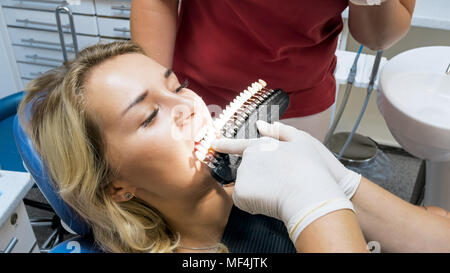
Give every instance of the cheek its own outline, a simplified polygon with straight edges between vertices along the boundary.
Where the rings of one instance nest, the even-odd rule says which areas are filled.
[[[115,136],[114,147],[116,158],[115,166],[119,168],[119,173],[121,177],[138,187],[142,187],[154,192],[169,193],[175,191],[179,192],[192,186],[203,182],[208,174],[208,167],[197,160],[193,153],[194,145],[193,140],[179,139],[173,136],[173,125],[167,121],[167,117],[161,115],[156,123],[154,123],[152,128],[143,129],[136,133],[120,137]]]
[[[180,140],[175,140],[171,135],[170,131],[166,130],[161,130],[157,136],[148,136],[129,146],[129,152],[127,158],[127,163],[121,167],[129,169],[124,171],[128,177],[132,177],[138,181],[148,181],[148,179],[155,183],[176,186],[186,185],[201,173],[202,163],[197,160],[193,154],[194,143],[192,141]]]
[[[159,185],[169,190],[169,192],[174,191],[183,192],[193,187],[194,188],[204,183],[209,175],[209,168],[198,160],[193,153],[194,144],[190,142],[187,143],[182,141],[171,141],[169,137],[168,139],[162,140],[158,148],[158,153],[157,158],[153,157],[152,161],[154,165],[152,166],[148,166],[147,172],[151,177],[155,178],[154,182]]]

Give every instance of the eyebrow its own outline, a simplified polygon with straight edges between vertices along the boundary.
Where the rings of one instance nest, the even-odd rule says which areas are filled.
[[[148,90],[145,91],[137,97],[136,98],[122,113],[122,116],[126,114],[127,110],[128,112],[130,108],[131,108],[137,104],[141,102],[146,98],[148,94]]]

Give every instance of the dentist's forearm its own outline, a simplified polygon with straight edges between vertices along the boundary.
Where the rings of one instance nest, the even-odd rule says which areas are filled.
[[[311,223],[300,235],[296,241],[295,246],[298,252],[321,253],[319,252],[332,253],[343,253],[368,252],[365,241],[357,220],[353,211],[349,210],[338,210],[323,216]]]
[[[358,220],[367,241],[379,241],[382,252],[450,252],[450,219],[428,212],[422,208],[411,204],[399,198],[373,183],[365,178],[363,178],[355,194],[351,200],[356,210]]]
[[[350,32],[356,41],[371,49],[376,50],[385,49],[390,47],[402,38],[409,30],[412,16],[415,5],[415,0],[387,0],[379,6],[362,6],[349,3],[349,19],[348,23]]]
[[[173,63],[173,55],[176,37],[178,10],[178,0],[132,0],[130,21],[131,35],[131,39],[142,47],[148,56],[162,65],[168,68],[171,68]]]

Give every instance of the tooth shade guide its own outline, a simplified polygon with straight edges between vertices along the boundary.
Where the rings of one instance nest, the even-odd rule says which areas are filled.
[[[208,130],[207,132],[200,142],[194,144],[202,148],[196,149],[196,157],[198,154],[198,159],[207,163],[214,159],[214,151],[211,147],[211,141],[215,138],[217,133],[230,138],[234,137],[242,125],[257,107],[265,102],[265,100],[269,98],[273,91],[272,89],[264,88],[268,85],[263,80],[259,80],[253,83],[244,90],[228,104],[219,116],[213,122],[213,128],[216,130],[212,132]]]

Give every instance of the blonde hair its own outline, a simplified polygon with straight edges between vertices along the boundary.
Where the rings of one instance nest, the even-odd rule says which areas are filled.
[[[104,155],[105,147],[101,130],[85,110],[84,83],[89,72],[97,65],[114,56],[133,53],[145,54],[142,48],[131,42],[125,41],[94,45],[82,50],[75,59],[60,66],[31,81],[26,88],[27,93],[19,107],[20,119],[46,166],[62,199],[74,209],[91,227],[96,242],[104,251],[113,252],[174,252],[180,245],[180,236],[164,220],[161,214],[153,207],[136,197],[127,202],[115,203],[106,190],[114,176],[114,172],[110,167]],[[28,120],[24,112],[30,103],[32,114]],[[219,244],[218,252],[227,252],[226,246]]]

